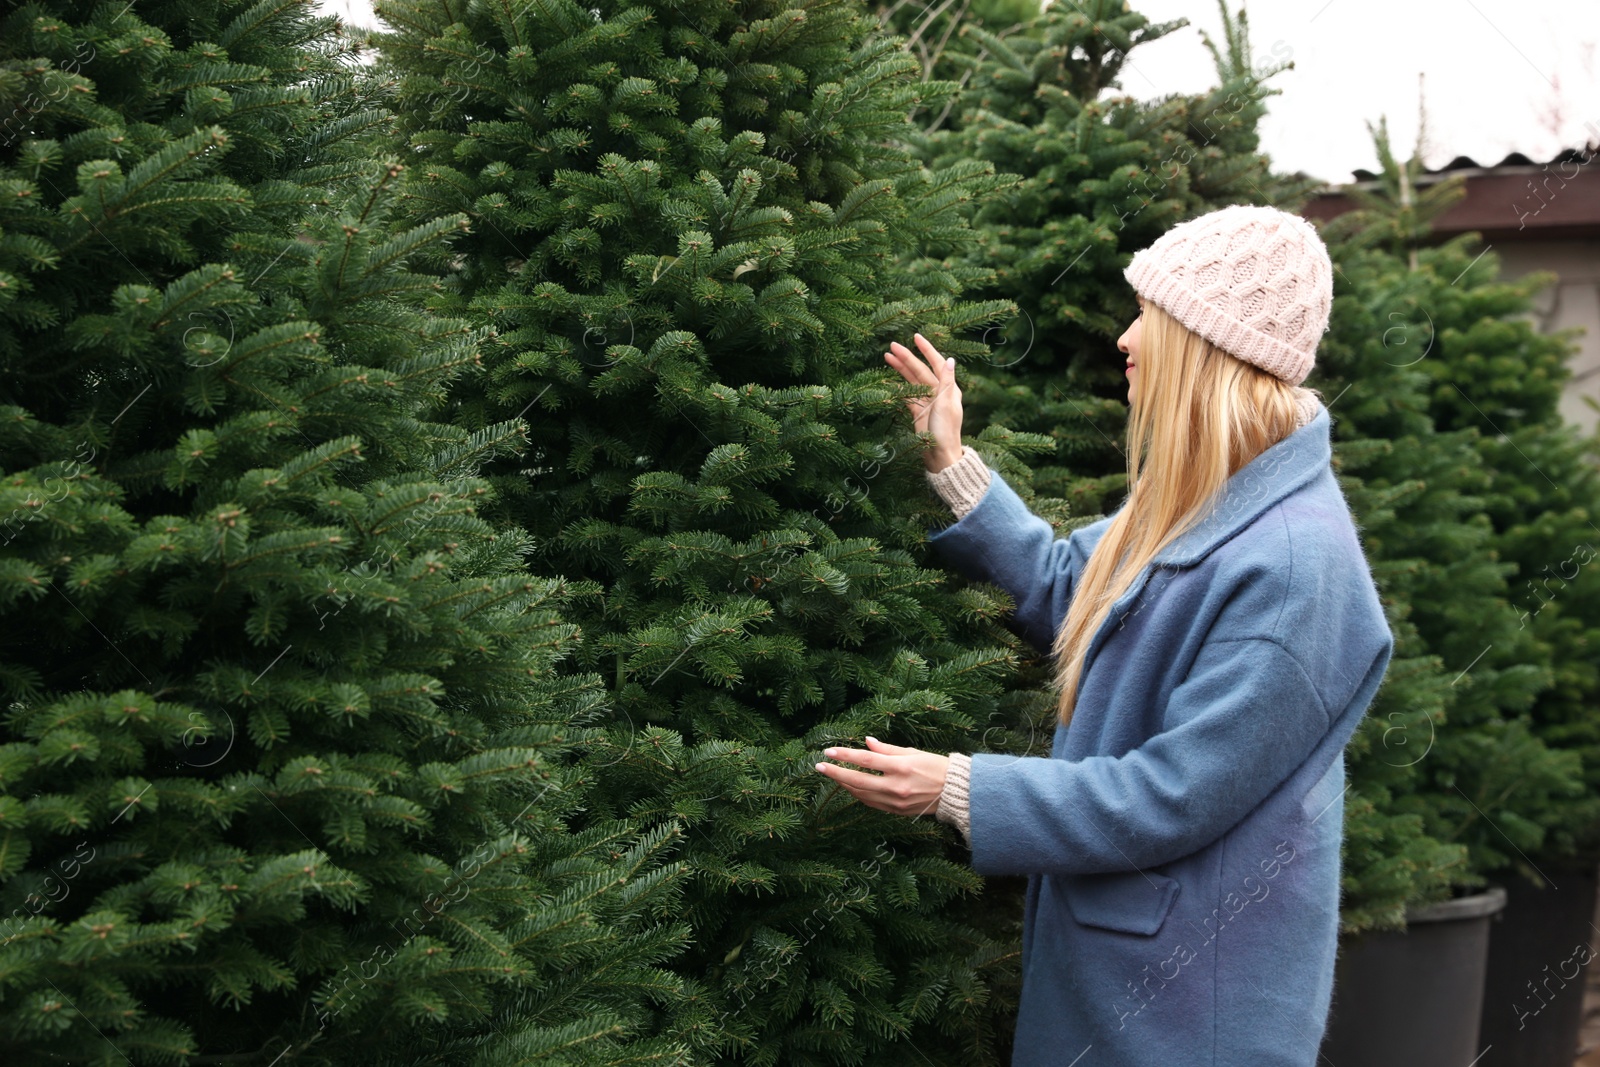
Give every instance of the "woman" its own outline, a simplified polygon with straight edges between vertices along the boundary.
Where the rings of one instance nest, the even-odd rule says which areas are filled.
[[[1020,634],[1055,658],[1060,713],[1050,757],[938,754],[878,742],[824,753],[861,771],[820,762],[816,768],[871,806],[910,817],[930,812],[961,829],[978,873],[1028,876],[1014,1067],[1310,1067],[1316,1060],[1330,1002],[1338,930],[1345,745],[1375,695],[1394,644],[1349,508],[1331,470],[1330,415],[1313,391],[1302,388],[1332,307],[1331,260],[1312,225],[1273,207],[1233,206],[1182,223],[1134,257],[1125,272],[1142,310],[1119,340],[1129,382],[1128,497],[1117,512],[1059,539],[960,438],[961,406],[953,365],[918,335],[926,363],[897,343],[885,360],[908,380],[934,386],[934,395],[911,402],[917,429],[932,435],[925,460],[930,480],[958,517],[929,540],[956,569],[1010,593]]]

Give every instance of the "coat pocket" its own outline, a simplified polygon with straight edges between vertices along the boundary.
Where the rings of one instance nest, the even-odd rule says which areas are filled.
[[[1179,883],[1170,877],[1150,870],[1061,877],[1057,878],[1061,892],[1073,917],[1079,924],[1130,934],[1153,936],[1159,931],[1172,907],[1179,890]]]

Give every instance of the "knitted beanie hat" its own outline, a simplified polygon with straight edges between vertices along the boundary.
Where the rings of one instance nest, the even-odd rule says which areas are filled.
[[[1313,368],[1315,350],[1328,324],[1332,299],[1332,261],[1318,233],[1305,218],[1272,207],[1235,204],[1177,224],[1148,248],[1137,252],[1123,274],[1133,288],[1190,329],[1230,353],[1293,385],[1301,384]]]

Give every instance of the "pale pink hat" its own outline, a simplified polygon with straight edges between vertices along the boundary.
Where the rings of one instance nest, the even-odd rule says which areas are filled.
[[[1304,218],[1272,207],[1235,204],[1177,224],[1148,248],[1137,252],[1123,274],[1133,288],[1190,329],[1230,353],[1297,387],[1312,370],[1316,348],[1328,325],[1332,299],[1332,263],[1326,247],[1314,227]]]

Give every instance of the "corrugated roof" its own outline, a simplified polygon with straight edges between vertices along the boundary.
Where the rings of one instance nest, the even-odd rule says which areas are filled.
[[[1419,189],[1444,180],[1462,179],[1464,196],[1430,221],[1432,240],[1442,240],[1460,232],[1477,231],[1489,242],[1544,240],[1600,239],[1600,166],[1591,166],[1600,155],[1600,143],[1589,142],[1583,149],[1566,148],[1543,164],[1515,151],[1495,163],[1484,165],[1467,156],[1458,156],[1442,167],[1426,169],[1415,181]],[[1355,207],[1343,188],[1374,188],[1378,175],[1357,169],[1354,181],[1344,186],[1329,185],[1305,204],[1301,213],[1309,219],[1331,219]]]
[[[1512,167],[1540,168],[1567,163],[1575,163],[1582,165],[1592,160],[1596,152],[1600,152],[1600,143],[1587,143],[1584,148],[1566,148],[1547,161],[1538,163],[1520,152],[1511,152],[1496,163],[1480,163],[1468,156],[1459,155],[1441,167],[1423,169],[1423,174],[1434,175],[1466,170],[1489,171]],[[1359,168],[1352,171],[1355,181],[1361,182],[1377,180],[1379,173]]]

